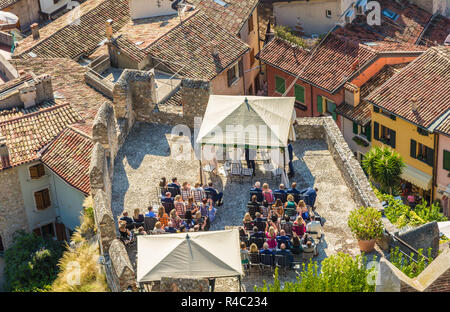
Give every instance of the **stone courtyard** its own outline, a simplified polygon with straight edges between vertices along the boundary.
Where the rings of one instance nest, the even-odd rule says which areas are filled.
[[[158,183],[163,176],[169,180],[173,177],[177,177],[180,183],[187,181],[192,185],[199,180],[199,160],[179,160],[180,154],[178,146],[174,147],[175,142],[193,142],[189,137],[171,133],[173,127],[162,125],[137,123],[116,157],[112,193],[112,205],[113,213],[116,219],[125,210],[131,214],[136,207],[144,213],[148,204],[157,205]],[[316,139],[302,139],[293,143],[295,176],[289,182],[297,182],[299,190],[313,185],[319,189],[316,205],[316,212],[327,220],[324,226],[325,237],[319,245],[319,255],[313,259],[320,262],[327,257],[338,252],[345,252],[355,256],[360,253],[357,243],[347,226],[347,214],[357,206],[329,150],[325,141]],[[247,177],[242,183],[234,178],[232,182],[223,175],[222,165],[219,161],[219,174],[205,175],[204,180],[212,180],[216,188],[224,192],[224,205],[218,207],[216,218],[210,230],[223,230],[229,226],[241,226],[248,199],[248,191],[254,181],[268,182],[271,189],[276,189],[280,181],[276,181],[257,164],[256,176],[252,182]],[[269,281],[273,278],[269,276],[262,277],[254,274],[243,279],[243,288],[251,292],[254,285],[263,285],[264,278]],[[231,278],[217,279],[216,291],[238,290],[237,279]],[[295,280],[297,274],[293,272],[286,276],[281,276],[281,280]],[[135,251],[131,251],[130,258],[135,268]]]

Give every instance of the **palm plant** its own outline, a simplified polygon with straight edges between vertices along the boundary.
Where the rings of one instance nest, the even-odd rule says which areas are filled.
[[[405,166],[404,162],[400,154],[396,152],[389,147],[385,147],[381,148],[377,146],[371,149],[365,156],[362,162],[362,165],[364,169],[370,177],[370,178],[381,186],[382,190],[391,194],[394,187],[398,186],[400,182],[400,176]]]

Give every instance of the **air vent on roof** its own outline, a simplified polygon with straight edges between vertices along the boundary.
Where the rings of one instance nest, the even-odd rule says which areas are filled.
[[[37,56],[38,55],[33,52],[30,52],[27,54],[33,58],[36,58]]]
[[[213,0],[214,2],[224,7],[227,7],[228,5],[229,4],[224,1],[220,0]]]

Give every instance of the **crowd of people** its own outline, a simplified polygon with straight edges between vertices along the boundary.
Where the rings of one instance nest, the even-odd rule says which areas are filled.
[[[320,239],[323,233],[322,224],[314,212],[318,188],[308,188],[302,191],[298,190],[295,181],[288,190],[282,183],[277,190],[272,191],[267,183],[262,185],[258,182],[250,189],[250,200],[247,206],[247,211],[242,221],[243,225],[240,229],[241,247],[241,256],[242,264],[246,266],[251,263],[273,264],[276,256],[283,256],[288,266],[293,261],[293,255],[298,255],[303,252],[317,255],[316,243],[314,238]]]
[[[135,209],[132,217],[129,217],[128,212],[124,211],[122,216],[119,221],[119,231],[121,239],[127,244],[133,241],[135,235],[141,235],[206,231],[210,229],[211,223],[215,220],[217,209],[215,206],[219,206],[223,204],[223,193],[216,190],[211,182],[204,186],[197,182],[193,188],[187,181],[180,185],[177,178],[173,178],[171,183],[167,184],[166,178],[162,178],[160,182],[160,199],[161,205],[154,212],[154,208],[151,204],[147,209],[145,215],[140,212],[140,209]],[[154,219],[154,224],[150,228],[146,228],[146,218]]]

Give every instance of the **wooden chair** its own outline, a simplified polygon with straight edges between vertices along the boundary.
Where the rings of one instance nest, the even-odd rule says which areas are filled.
[[[253,169],[251,168],[242,168],[242,180],[245,177],[250,177],[250,180],[252,184],[253,174]]]
[[[158,219],[156,218],[149,217],[145,217],[144,220],[144,228],[147,233],[147,231],[151,231],[153,230],[156,223]]]

